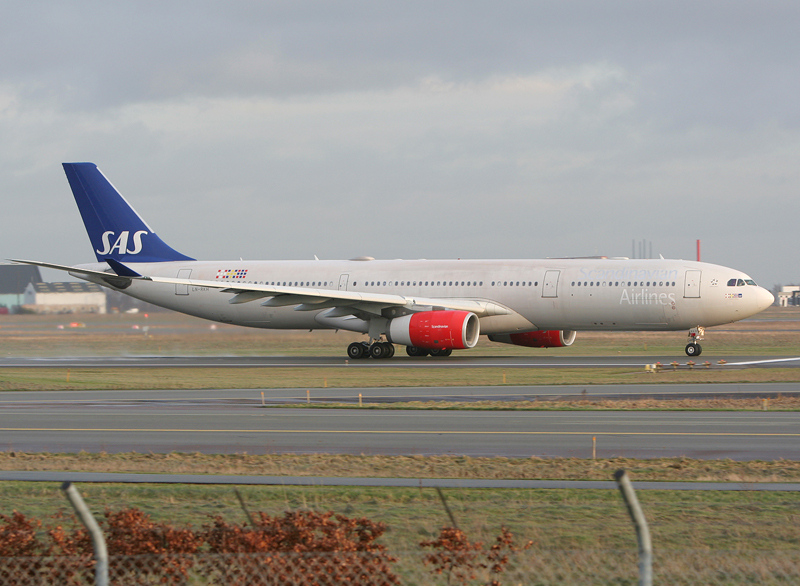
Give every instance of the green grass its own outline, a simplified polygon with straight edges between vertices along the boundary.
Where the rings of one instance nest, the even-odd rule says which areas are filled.
[[[504,525],[521,540],[533,540],[537,548],[570,549],[635,549],[635,535],[617,490],[541,490],[445,489],[446,498],[459,526],[474,540],[491,541]],[[765,550],[796,550],[800,544],[800,533],[796,521],[800,516],[800,496],[796,493],[738,492],[640,491],[638,495],[647,516],[655,544],[664,549]],[[239,489],[250,510],[276,514],[299,509],[330,510],[353,517],[364,516],[390,526],[383,542],[394,550],[414,549],[420,540],[432,538],[449,520],[434,489],[335,487],[266,487],[244,486]],[[154,520],[199,527],[217,514],[235,523],[246,520],[231,486],[211,486],[82,484],[78,487],[95,514],[133,505],[149,513]],[[16,510],[42,519],[71,511],[56,483],[5,482],[0,507],[4,515]]]
[[[310,368],[237,368],[233,378],[229,368],[0,368],[0,390],[52,390],[187,389],[260,389],[283,388],[291,389],[435,386],[605,385],[657,383],[744,383],[800,382],[800,368],[738,369],[716,366],[675,371],[667,370],[657,374],[645,372],[643,364],[641,369],[607,368],[506,368],[410,369],[383,366],[377,367],[368,365]]]

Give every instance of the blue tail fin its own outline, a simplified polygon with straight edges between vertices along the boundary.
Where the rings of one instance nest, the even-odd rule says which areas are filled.
[[[122,262],[157,262],[195,260],[172,249],[159,238],[93,163],[62,163],[98,261],[102,262],[109,258]]]

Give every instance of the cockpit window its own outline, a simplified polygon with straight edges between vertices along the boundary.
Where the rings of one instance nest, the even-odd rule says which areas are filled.
[[[744,280],[740,279],[738,279],[737,282],[737,286],[745,286],[745,284]]]
[[[757,286],[757,284],[751,279],[746,279],[745,282],[748,285]]]
[[[731,279],[727,282],[727,286],[736,286],[737,279],[733,278],[735,279]]]

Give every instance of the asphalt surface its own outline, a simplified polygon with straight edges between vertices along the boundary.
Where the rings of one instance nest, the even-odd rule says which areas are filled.
[[[136,452],[275,453],[432,454],[523,457],[591,457],[594,436],[598,457],[648,457],[687,456],[695,458],[768,459],[800,459],[800,412],[618,412],[596,411],[574,412],[432,411],[348,409],[296,409],[268,407],[274,395],[303,400],[302,390],[265,391],[266,408],[261,406],[260,391],[122,391],[1,393],[0,401],[0,450],[71,452],[81,451]],[[462,389],[356,389],[367,397],[369,392],[406,397],[412,393],[439,396],[466,395],[553,392],[555,387],[473,387]],[[726,393],[797,392],[797,385],[712,385]],[[635,387],[586,387],[587,393],[633,391],[639,396],[665,392],[665,386],[641,386]],[[342,389],[317,389],[316,393],[344,394]],[[699,392],[708,392],[704,385],[693,385]],[[679,394],[688,391],[671,384]]]
[[[660,362],[666,366],[674,361],[684,366],[690,359],[680,352],[669,355],[657,356],[549,356],[545,354],[534,356],[502,357],[455,353],[449,357],[435,358],[431,357],[413,358],[398,354],[393,359],[377,360],[372,359],[350,360],[343,357],[277,356],[264,357],[220,356],[147,356],[109,357],[47,357],[41,358],[7,357],[0,358],[0,368],[183,368],[187,367],[198,368],[287,367],[320,368],[340,367],[345,368],[373,367],[419,368],[643,368],[645,364]],[[783,368],[800,367],[800,357],[739,355],[741,356],[725,356],[725,368],[757,367],[762,368],[779,367]],[[715,365],[724,357],[702,355],[691,360],[698,364],[708,361]]]

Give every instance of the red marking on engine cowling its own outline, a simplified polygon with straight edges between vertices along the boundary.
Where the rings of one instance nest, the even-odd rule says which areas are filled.
[[[473,312],[452,310],[454,311],[429,311],[412,314],[393,320],[390,329],[393,342],[429,349],[462,349],[474,347],[477,342],[479,334],[479,324],[477,316]]]
[[[545,348],[550,347],[563,347],[569,345],[564,343],[561,331],[556,330],[550,331],[538,331],[510,334],[510,340],[512,344],[521,346]]]

